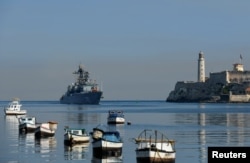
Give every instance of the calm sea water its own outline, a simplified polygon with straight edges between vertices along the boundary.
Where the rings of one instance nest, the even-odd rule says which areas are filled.
[[[92,145],[82,145],[71,147],[65,146],[63,142],[64,126],[76,127],[84,127],[90,132],[95,127],[100,124],[106,125],[107,129],[116,130],[120,132],[124,142],[122,156],[122,160],[117,159],[117,161],[128,163],[136,163],[136,159],[135,150],[136,146],[130,139],[139,136],[139,133],[145,129],[156,129],[167,134],[168,138],[176,140],[176,163],[207,163],[207,147],[212,146],[250,146],[250,104],[209,104],[187,103],[167,103],[163,101],[105,101],[96,106],[74,105],[64,105],[57,102],[45,101],[33,102],[21,101],[24,109],[28,110],[28,115],[36,117],[38,122],[45,122],[52,120],[59,122],[55,137],[36,140],[33,133],[25,134],[19,134],[18,127],[18,121],[16,116],[4,116],[3,107],[7,105],[9,101],[0,103],[1,110],[0,115],[0,138],[1,142],[0,149],[0,163],[25,163],[34,162],[38,163],[47,162],[59,163],[66,162],[108,162],[108,160],[103,160],[92,158]],[[116,109],[123,110],[127,121],[131,121],[132,125],[107,125],[107,112],[112,109]]]

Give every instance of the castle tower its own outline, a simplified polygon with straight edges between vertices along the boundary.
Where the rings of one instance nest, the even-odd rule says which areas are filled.
[[[233,69],[234,71],[238,71],[243,72],[244,70],[244,68],[242,62],[242,55],[240,55],[240,63],[237,63],[233,64]]]
[[[204,54],[201,50],[199,54],[198,65],[198,82],[205,82],[205,63]]]
[[[237,63],[235,64],[233,64],[233,69],[234,71],[238,71],[243,72],[244,70],[243,64]]]

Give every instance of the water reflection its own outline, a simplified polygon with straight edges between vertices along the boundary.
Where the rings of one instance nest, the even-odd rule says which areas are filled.
[[[137,160],[136,163],[175,163],[175,160],[163,161],[153,161],[155,160],[149,161],[141,161]]]
[[[89,146],[90,143],[81,143],[79,144],[75,144],[70,146],[66,145],[64,147],[64,156],[65,160],[83,160],[87,159]]]
[[[100,158],[92,157],[92,163],[119,163],[123,162],[122,157],[122,156],[118,157],[114,157]]]
[[[97,150],[93,148],[93,152],[92,161],[94,163],[105,163],[122,162],[122,149],[110,150]]]
[[[26,154],[33,153],[34,153],[35,140],[34,133],[30,133],[26,134],[24,133],[20,133],[19,136],[19,142],[18,140],[19,144],[19,152],[22,152]]]
[[[18,118],[21,116],[15,116],[7,115],[6,117],[5,115],[6,129],[6,133],[3,134],[6,134],[6,138],[12,143],[8,145],[13,146],[14,146],[18,144],[18,139],[19,131],[18,124],[19,126]]]
[[[249,133],[250,131],[250,114],[236,113],[200,113],[196,114],[176,114],[176,124],[183,127],[183,131],[177,134],[184,137],[185,137],[186,142],[183,142],[183,145],[187,145],[188,150],[198,150],[199,159],[202,163],[206,162],[207,156],[207,151],[208,143],[210,147],[211,146],[249,146],[246,143],[250,141]],[[196,136],[198,141],[198,147],[195,143],[195,140]],[[197,130],[191,126],[198,126]],[[192,128],[193,131],[189,129]]]
[[[18,118],[23,117],[21,116],[7,115],[5,117],[6,125],[7,129],[8,127],[8,131],[13,132],[17,133],[16,132],[18,131],[19,121],[18,123]]]
[[[88,110],[90,106],[78,105],[80,106],[74,105],[67,107],[67,109],[68,111],[66,115],[68,117],[66,118],[68,122],[77,122],[79,124],[97,124],[101,123],[100,120],[101,118],[100,114],[94,113],[89,113],[83,112]]]
[[[57,145],[57,141],[56,141],[55,137],[50,137],[46,138],[38,138],[40,139],[35,138],[35,153],[38,153],[45,154],[41,157],[49,156],[49,158],[51,154],[52,156],[53,151],[55,151]]]

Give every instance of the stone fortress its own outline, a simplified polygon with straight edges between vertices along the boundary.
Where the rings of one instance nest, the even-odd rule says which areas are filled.
[[[175,89],[172,91],[170,93],[166,100],[168,102],[239,102],[241,103],[250,102],[250,71],[245,71],[242,62],[242,57],[240,54],[240,63],[233,64],[233,70],[229,71],[225,71],[212,73],[209,74],[209,77],[205,77],[205,62],[204,53],[200,51],[198,61],[198,77],[197,82],[190,82],[178,81],[175,86]]]

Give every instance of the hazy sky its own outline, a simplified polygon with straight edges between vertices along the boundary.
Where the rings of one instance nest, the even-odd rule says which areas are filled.
[[[0,100],[9,100],[13,97],[18,97],[22,100],[59,100],[69,84],[75,81],[72,72],[76,70],[81,62],[90,72],[90,77],[103,84],[104,100],[165,100],[177,81],[197,81],[197,68],[198,52],[203,51],[205,55],[206,67],[206,76],[209,76],[209,72],[216,72],[232,69],[232,64],[239,61],[240,54],[242,54],[245,69],[249,70],[250,52],[250,0],[232,0],[123,0],[75,0],[71,1],[57,0],[44,0],[40,1],[28,0],[1,0],[0,5]]]

